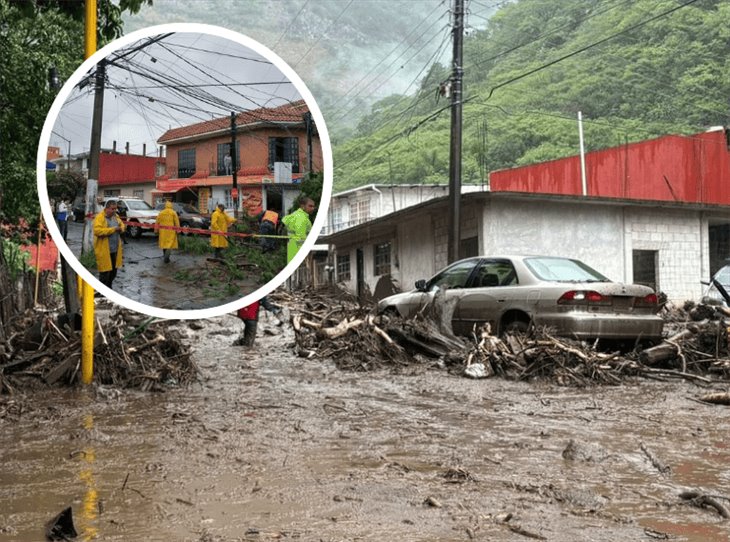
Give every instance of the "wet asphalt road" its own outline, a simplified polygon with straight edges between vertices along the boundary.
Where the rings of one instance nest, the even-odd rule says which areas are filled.
[[[236,283],[240,286],[240,293],[225,295],[220,288],[208,287],[199,281],[183,280],[178,278],[184,274],[195,274],[209,277],[212,270],[220,264],[206,260],[207,255],[194,255],[173,251],[170,264],[164,263],[161,249],[157,245],[157,237],[152,233],[145,233],[139,238],[135,239],[129,238],[124,247],[124,262],[113,284],[113,289],[128,298],[148,306],[177,310],[193,310],[219,306],[236,300],[258,288],[255,279],[245,279]],[[83,229],[83,223],[69,222],[67,245],[78,258],[81,254]],[[98,277],[96,270],[91,272]]]

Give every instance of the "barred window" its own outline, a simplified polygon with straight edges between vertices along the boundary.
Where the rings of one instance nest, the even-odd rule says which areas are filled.
[[[141,199],[144,199],[144,190],[135,190],[137,189],[133,190],[133,197]]]
[[[355,202],[350,205],[350,221],[351,225],[356,225],[364,222],[370,219],[370,200],[362,200],[364,201]]]
[[[374,273],[376,276],[390,274],[391,270],[391,242],[386,242],[384,243],[376,244],[374,247]]]
[[[195,174],[196,168],[195,148],[190,149],[186,149],[178,151],[178,178],[190,178]]]
[[[297,137],[268,137],[269,147],[269,169],[273,171],[275,162],[288,162],[292,164],[292,173],[300,173],[299,154],[299,141]]]
[[[351,279],[350,262],[350,254],[344,255],[337,255],[336,267],[336,271],[337,281],[347,281]]]

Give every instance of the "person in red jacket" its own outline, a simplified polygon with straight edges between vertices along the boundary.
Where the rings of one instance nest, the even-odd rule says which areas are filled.
[[[237,315],[244,323],[244,330],[242,335],[235,341],[234,345],[252,347],[255,341],[260,307],[262,307],[275,315],[279,321],[280,326],[284,320],[282,308],[268,301],[266,296],[260,300],[238,310]]]
[[[238,345],[252,347],[255,341],[260,303],[261,302],[257,301],[250,305],[243,307],[237,311],[237,315],[244,323],[244,330],[242,336],[233,344]]]

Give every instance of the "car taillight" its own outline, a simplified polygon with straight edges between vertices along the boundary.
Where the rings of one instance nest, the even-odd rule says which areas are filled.
[[[642,298],[635,298],[634,303],[634,307],[648,307],[652,308],[656,307],[658,303],[658,299],[656,294],[652,293],[653,294],[649,294]]]
[[[565,292],[558,300],[557,303],[563,305],[611,305],[611,298],[603,295],[595,291],[590,291],[573,290]]]

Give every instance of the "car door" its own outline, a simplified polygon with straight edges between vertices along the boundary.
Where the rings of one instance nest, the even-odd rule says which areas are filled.
[[[480,258],[473,258],[471,259],[458,261],[445,269],[430,280],[427,285],[427,292],[423,293],[420,302],[421,308],[428,303],[432,302],[437,293],[443,294],[443,301],[438,310],[453,310],[451,321],[452,328],[456,334],[459,331],[453,326],[458,325],[461,299],[465,292],[480,262]],[[449,315],[443,314],[444,318]]]
[[[454,324],[454,331],[463,335],[467,335],[486,322],[490,324],[493,332],[497,332],[502,314],[511,307],[514,291],[519,281],[513,263],[508,259],[483,259],[475,271],[460,300],[458,315],[458,320]]]

